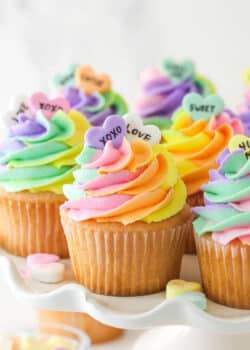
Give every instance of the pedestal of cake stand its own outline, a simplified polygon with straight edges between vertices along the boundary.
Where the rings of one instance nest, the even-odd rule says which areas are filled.
[[[249,333],[231,334],[223,334],[190,327],[180,326],[169,326],[165,327],[153,329],[142,334],[136,342],[132,350],[165,350],[169,349],[174,350],[182,350],[186,349],[195,350],[234,350],[238,349],[243,350],[249,350],[250,346],[250,329]]]

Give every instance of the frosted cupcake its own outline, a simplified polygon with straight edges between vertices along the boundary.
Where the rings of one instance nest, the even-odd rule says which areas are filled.
[[[121,95],[113,91],[110,77],[106,74],[98,74],[89,66],[71,64],[63,74],[58,74],[53,77],[50,82],[50,85],[53,90],[55,95],[60,95],[67,99],[71,108],[84,114],[93,126],[101,126],[107,117],[112,114],[124,115],[128,110],[126,102]]]
[[[135,106],[135,109],[144,119],[145,124],[154,124],[161,128],[168,128],[171,124],[171,118],[174,112],[181,106],[183,98],[190,92],[195,92],[204,96],[209,95],[215,92],[214,86],[212,84],[209,80],[201,76],[195,71],[195,67],[193,62],[187,60],[180,63],[168,59],[163,61],[159,67],[153,67],[146,69],[141,78],[141,92]]]
[[[193,208],[198,217],[194,222],[195,236],[198,256],[204,289],[208,297],[215,302],[232,307],[246,309],[250,309],[250,281],[249,277],[250,265],[250,180],[249,176],[250,166],[250,141],[246,136],[236,135],[230,142],[228,148],[219,156],[218,161],[220,165],[218,170],[214,170],[210,172],[210,180],[208,184],[203,187],[205,201],[205,205],[201,207]]]
[[[187,188],[188,197],[187,202],[191,207],[203,204],[203,194],[201,190],[202,185],[206,184],[209,179],[209,170],[218,168],[217,158],[227,145],[234,133],[242,132],[243,128],[242,124],[239,120],[232,117],[230,111],[224,110],[224,102],[219,96],[214,95],[204,98],[197,94],[188,94],[184,99],[182,107],[175,114],[173,118],[173,124],[169,130],[162,130],[163,144],[175,159],[179,173]],[[195,246],[192,231],[191,229],[187,247],[187,253],[195,253]]]
[[[159,143],[161,136],[159,129],[154,126],[145,127],[136,115],[128,115],[123,118],[113,115],[105,121],[103,128],[92,128],[85,134],[85,148],[77,160],[81,168],[74,173],[75,181],[73,185],[64,185],[64,192],[68,200],[62,207],[61,213],[62,221],[66,236],[76,280],[92,291],[99,294],[123,296],[148,294],[160,291],[164,289],[168,281],[179,276],[181,261],[186,241],[186,231],[190,217],[190,212],[186,204],[186,187],[179,177],[174,161],[170,155]]]
[[[67,100],[60,98],[51,100],[41,93],[36,93],[31,96],[24,112],[19,113],[20,109],[17,114],[4,118],[5,136],[0,145],[0,210],[2,214],[0,222],[0,234],[2,247],[14,255],[25,256],[34,253],[50,253],[65,257],[69,255],[59,215],[59,207],[65,200],[62,190],[62,184],[73,182],[73,172],[77,167],[75,159],[82,149],[83,143],[83,135],[89,126],[88,122],[81,113],[71,110]]]

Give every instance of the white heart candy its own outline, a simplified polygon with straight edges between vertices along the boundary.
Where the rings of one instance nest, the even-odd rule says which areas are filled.
[[[128,114],[127,114],[123,117],[126,122],[127,131],[126,134],[126,138],[127,138],[129,142],[137,138],[141,138],[143,140],[147,142],[152,146],[159,144],[161,139],[161,133],[160,129],[156,126],[152,125],[144,125],[142,120],[139,115],[130,113]]]
[[[34,264],[30,267],[31,271],[31,274],[32,278],[40,282],[47,283],[58,283],[64,280],[64,276],[65,268],[64,264],[57,262],[56,263],[44,264],[43,265],[39,264]]]
[[[18,114],[23,113],[27,115],[27,116],[31,116],[31,113],[28,106],[28,97],[24,95],[19,95],[11,98],[9,106],[9,110],[7,111],[1,116],[0,121],[0,128],[6,129],[7,128],[11,127],[16,121]]]

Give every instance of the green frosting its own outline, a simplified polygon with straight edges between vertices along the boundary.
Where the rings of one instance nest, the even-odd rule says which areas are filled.
[[[83,140],[84,129],[81,135],[74,136],[77,126],[82,129],[81,121],[75,125],[78,119],[84,119],[80,113],[73,111],[74,115],[73,118],[70,113],[66,113],[60,110],[49,120],[45,118],[41,111],[34,117],[36,122],[43,126],[47,130],[39,135],[23,136],[21,135],[7,138],[7,143],[18,142],[23,144],[23,148],[16,150],[10,147],[6,150],[0,151],[0,162],[1,166],[0,179],[0,186],[9,192],[13,192],[27,190],[35,191],[44,190],[50,190],[57,193],[62,193],[62,187],[61,182],[68,182],[73,172],[76,168],[75,158],[80,152]]]

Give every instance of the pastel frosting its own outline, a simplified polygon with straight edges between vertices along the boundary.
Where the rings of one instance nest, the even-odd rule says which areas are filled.
[[[107,141],[103,149],[94,148],[86,142],[83,151],[77,159],[80,169],[74,172],[75,181],[73,185],[64,185],[64,192],[68,200],[62,207],[74,221],[94,220],[98,222],[119,222],[125,225],[139,221],[143,221],[149,223],[162,221],[180,212],[184,207],[186,199],[186,188],[179,176],[173,159],[166,149],[159,144],[152,147],[148,142],[138,138],[128,141],[124,135],[120,146],[115,146],[111,140]],[[88,136],[93,133],[90,129],[85,136],[85,140],[88,140]]]
[[[166,130],[162,130],[163,146],[171,153],[175,160],[180,175],[187,187],[188,196],[200,191],[202,185],[208,182],[209,178],[209,170],[217,168],[218,164],[216,159],[220,152],[228,145],[229,141],[235,132],[231,124],[227,122],[228,117],[224,111],[223,115],[214,117],[209,121],[202,119],[194,121],[191,116],[185,110],[179,109],[175,114],[173,118],[173,123],[170,129]],[[240,127],[238,123],[236,127]]]
[[[76,74],[77,70],[85,66],[77,65],[71,65],[71,74],[66,74],[60,78],[58,74],[51,78],[50,84],[55,92],[56,95],[62,96],[67,99],[70,105],[71,109],[77,110],[85,115],[88,119],[92,126],[97,126],[102,125],[105,120],[109,115],[113,114],[117,114],[121,115],[125,114],[128,110],[127,104],[124,98],[113,90],[112,86],[105,91],[104,92],[94,91],[90,94],[85,92],[84,87],[80,86],[78,81],[76,78]],[[93,68],[87,67],[88,68],[92,70]]]
[[[22,114],[18,116],[17,122],[12,124],[8,130],[7,134],[0,144],[0,186],[9,192],[14,192],[28,190],[32,192],[47,191],[51,191],[58,194],[62,193],[62,184],[73,181],[73,172],[77,166],[75,160],[76,156],[79,155],[83,145],[83,135],[90,125],[86,118],[79,112],[72,110],[68,112],[59,110],[53,114],[51,118],[46,118],[41,110],[38,110],[35,115],[29,116]]]
[[[195,233],[200,236],[208,233],[212,233],[212,239],[219,244],[226,245],[235,240],[239,240],[244,244],[250,245],[250,159],[245,156],[243,149],[236,149],[231,152],[227,149],[220,154],[218,160],[219,166],[218,170],[214,170],[210,171],[210,182],[203,187],[205,202],[205,207],[197,207],[193,210],[198,216],[194,223]]]
[[[214,93],[215,91],[214,87],[210,81],[203,77],[195,73],[193,76],[183,81],[176,82],[171,80],[167,74],[157,67],[150,67],[143,72],[141,79],[141,89],[139,97],[135,105],[135,110],[145,119],[145,123],[152,123],[161,128],[165,128],[170,126],[171,122],[169,119],[173,114],[181,105],[182,101],[186,94],[193,92],[201,94],[205,96]]]

